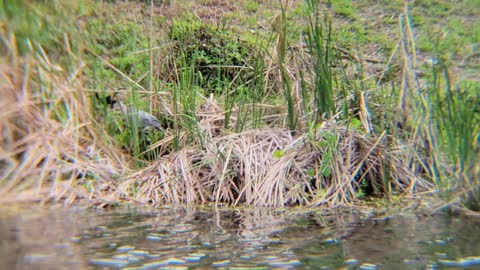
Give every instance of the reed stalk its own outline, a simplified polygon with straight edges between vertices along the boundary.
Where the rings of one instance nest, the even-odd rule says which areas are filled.
[[[319,2],[314,0],[306,0],[306,7],[305,16],[307,23],[307,30],[305,34],[305,39],[312,66],[311,74],[312,78],[313,96],[313,119],[314,123],[319,123],[326,119],[330,119],[335,113],[335,107],[333,98],[334,92],[333,85],[332,62],[332,29],[331,20],[327,13],[323,13],[323,19],[319,9]],[[310,98],[305,96],[302,98]]]

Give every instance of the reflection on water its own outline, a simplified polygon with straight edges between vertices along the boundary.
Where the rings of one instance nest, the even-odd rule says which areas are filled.
[[[480,221],[466,218],[438,216],[433,217],[405,214],[382,218],[373,218],[354,211],[344,210],[329,214],[309,213],[296,214],[289,211],[266,209],[240,210],[152,209],[137,208],[108,211],[63,209],[47,210],[0,211],[0,269],[212,269],[218,268],[233,269],[413,269],[436,269],[440,267],[456,267],[473,265],[469,269],[479,269],[480,241]]]

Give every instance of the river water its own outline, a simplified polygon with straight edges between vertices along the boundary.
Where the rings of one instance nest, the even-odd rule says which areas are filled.
[[[401,213],[389,216],[377,216],[357,210],[343,209],[321,213],[317,211],[301,212],[290,209],[250,209],[236,210],[165,208],[125,208],[110,210],[76,209],[16,209],[10,208],[0,209],[0,269],[480,269],[480,219],[467,217],[408,213]]]

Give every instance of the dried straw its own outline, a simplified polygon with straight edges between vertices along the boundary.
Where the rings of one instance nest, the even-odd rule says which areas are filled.
[[[189,148],[162,158],[147,168],[126,178],[119,188],[118,196],[145,203],[162,204],[194,204],[211,202],[237,205],[242,204],[262,206],[316,205],[338,206],[355,202],[366,186],[378,195],[386,195],[392,192],[405,193],[431,188],[430,184],[417,178],[409,171],[399,155],[393,156],[382,143],[384,136],[368,137],[341,127],[325,127],[318,131],[316,138],[304,135],[295,140],[287,129],[271,129],[251,130],[236,134],[221,136],[213,139],[201,148]],[[328,163],[322,162],[329,148],[318,147],[324,133],[334,134],[337,138],[333,155]],[[331,174],[325,174],[319,169],[327,165]]]

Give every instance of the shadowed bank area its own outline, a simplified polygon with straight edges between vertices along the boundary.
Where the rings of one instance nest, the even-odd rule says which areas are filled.
[[[406,198],[429,198],[423,205],[435,210],[449,207],[479,210],[479,94],[477,72],[479,29],[470,19],[478,15],[478,1],[467,1],[455,6],[440,0],[443,10],[427,1],[402,4],[385,2],[384,14],[372,14],[367,1],[331,3],[327,1],[200,1],[62,1],[42,2],[24,1],[1,1],[0,22],[0,197],[3,203],[28,202],[73,204],[77,202],[99,207],[127,204],[174,205],[214,204],[218,206],[341,206],[366,203],[397,202]],[[434,18],[441,15],[453,19],[447,26]],[[372,23],[364,23],[369,14]]]

